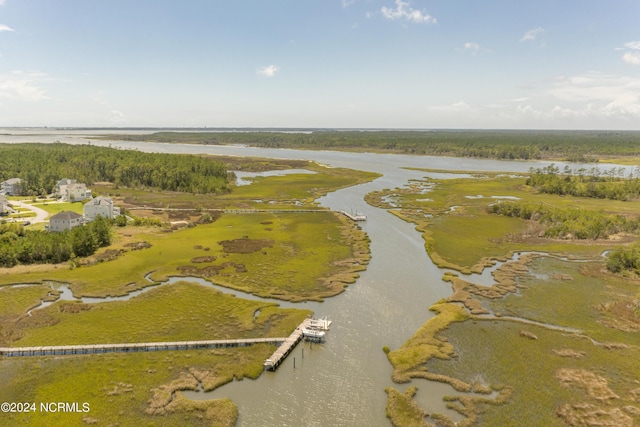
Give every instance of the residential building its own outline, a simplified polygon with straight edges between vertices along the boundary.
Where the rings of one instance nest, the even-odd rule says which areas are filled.
[[[22,195],[22,180],[19,178],[13,178],[0,183],[0,190],[3,194],[13,196],[17,196]]]
[[[60,186],[60,196],[62,201],[69,202],[80,201],[92,198],[91,190],[87,189],[85,184],[81,183],[74,183],[69,184]]]
[[[62,192],[61,190],[63,186],[66,186],[77,183],[75,179],[63,178],[56,183],[55,190],[55,194],[59,196],[62,196]]]
[[[120,208],[115,206],[111,198],[102,196],[97,197],[92,199],[84,205],[83,211],[85,220],[90,221],[94,220],[99,215],[105,218],[112,219],[120,215]]]
[[[50,218],[50,222],[48,230],[54,232],[59,232],[72,229],[83,224],[83,216],[74,212],[70,211],[64,211],[54,215]]]

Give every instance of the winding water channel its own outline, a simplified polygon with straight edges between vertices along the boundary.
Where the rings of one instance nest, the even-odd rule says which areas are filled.
[[[372,260],[358,281],[341,294],[322,303],[300,303],[293,306],[313,309],[318,316],[327,315],[334,321],[325,344],[299,345],[276,372],[266,372],[257,379],[233,382],[210,393],[194,392],[184,393],[191,399],[206,399],[227,396],[239,406],[239,426],[390,426],[385,414],[386,396],[384,389],[391,386],[403,390],[408,386],[395,384],[391,380],[391,368],[382,347],[398,348],[433,314],[427,310],[436,301],[451,294],[451,285],[441,280],[444,271],[433,264],[425,252],[423,239],[413,226],[400,220],[385,210],[366,205],[364,195],[372,191],[403,186],[410,180],[427,176],[447,178],[448,174],[426,173],[404,169],[408,167],[452,170],[525,172],[531,167],[544,167],[548,163],[481,160],[438,157],[251,148],[239,146],[213,146],[143,143],[119,141],[106,142],[91,139],[91,143],[150,152],[213,154],[311,160],[333,167],[344,167],[381,173],[382,177],[370,183],[342,189],[319,199],[320,205],[336,210],[358,211],[367,215],[368,219],[362,226],[371,239]],[[419,381],[413,383],[419,390],[416,399],[426,411],[448,413],[440,396],[454,393],[446,384]],[[87,143],[90,138],[77,134],[54,134],[22,136],[0,135],[0,142],[48,142]],[[484,284],[491,283],[491,277],[486,273],[469,279]]]

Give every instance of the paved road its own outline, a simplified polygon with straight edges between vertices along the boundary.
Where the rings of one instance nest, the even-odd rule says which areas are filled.
[[[46,222],[49,216],[49,213],[42,209],[38,207],[25,203],[17,201],[11,201],[11,204],[19,207],[28,209],[36,213],[36,217],[25,218],[25,221],[30,221],[33,225],[33,223],[37,223]]]

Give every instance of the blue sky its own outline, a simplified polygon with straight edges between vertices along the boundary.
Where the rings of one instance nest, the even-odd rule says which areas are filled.
[[[282,0],[211,1],[199,0],[0,0],[0,126],[109,126],[413,128],[640,129],[640,1],[636,0]]]

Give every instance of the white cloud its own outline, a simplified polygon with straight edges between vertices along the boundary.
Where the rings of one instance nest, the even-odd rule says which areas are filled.
[[[640,53],[636,52],[625,52],[623,56],[623,61],[629,64],[634,65],[640,65]]]
[[[619,76],[593,72],[583,75],[558,79],[548,94],[554,98],[571,105],[563,107],[556,106],[556,111],[562,111],[566,114],[570,107],[574,116],[587,117],[614,118],[629,118],[640,119],[640,77]]]
[[[638,50],[640,50],[640,41],[633,41],[631,42],[626,42],[624,46],[629,49]]]
[[[585,74],[571,77],[562,77],[556,80],[554,86],[548,93],[558,99],[570,102],[580,102],[603,101],[610,102],[615,99],[633,94],[636,99],[640,98],[640,78],[635,78],[623,76],[609,75],[595,72]]]
[[[258,74],[267,77],[273,77],[280,71],[280,67],[279,67],[275,65],[270,65],[260,68],[257,72]]]
[[[623,55],[622,60],[626,63],[632,65],[640,65],[640,41],[632,41],[624,44],[624,48],[616,48],[616,50],[632,50],[630,51],[626,51]]]
[[[449,113],[455,113],[465,111],[469,111],[472,107],[463,100],[461,100],[450,104],[443,104],[430,107],[430,110],[438,112]]]
[[[470,51],[474,54],[475,54],[480,50],[480,46],[478,43],[472,42],[468,42],[464,44],[464,48],[466,51]]]
[[[411,3],[400,0],[395,0],[396,8],[381,7],[381,11],[384,17],[391,20],[406,20],[415,23],[421,23],[434,24],[437,22],[435,18],[430,15],[424,10],[413,9],[409,4]]]
[[[38,83],[44,80],[44,75],[39,73],[25,73],[17,71],[9,75],[0,75],[0,98],[4,98],[27,101],[38,101],[48,99],[46,93],[42,88],[38,86]]]
[[[3,6],[6,2],[6,0],[0,0],[0,6]]]
[[[520,41],[531,41],[535,40],[538,36],[539,35],[545,32],[545,30],[541,27],[539,27],[534,29],[530,30],[524,34]]]
[[[109,114],[109,119],[112,124],[122,124],[127,122],[127,118],[125,114],[120,111],[116,110],[112,110]]]
[[[0,32],[11,32],[15,30],[4,24],[0,24]]]

